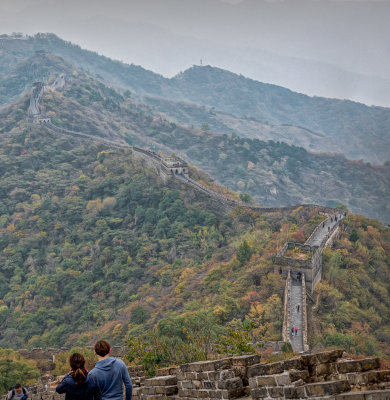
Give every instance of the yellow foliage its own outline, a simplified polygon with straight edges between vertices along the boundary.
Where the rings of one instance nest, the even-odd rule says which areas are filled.
[[[11,224],[6,228],[8,230],[6,231],[13,232],[14,232],[15,228],[15,226],[13,223]]]

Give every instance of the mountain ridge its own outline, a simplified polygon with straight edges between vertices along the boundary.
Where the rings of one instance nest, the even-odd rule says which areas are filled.
[[[387,175],[388,165],[378,167],[361,162],[351,161],[340,155],[308,152],[302,148],[272,141],[261,141],[257,139],[241,138],[234,134],[222,135],[208,130],[180,125],[172,120],[161,117],[154,108],[129,93],[120,94],[100,81],[81,71],[73,70],[62,92],[45,92],[41,102],[44,111],[58,127],[73,131],[78,130],[85,133],[110,138],[117,138],[130,144],[155,150],[161,150],[167,154],[174,152],[210,174],[221,184],[241,193],[249,192],[257,202],[269,206],[281,206],[289,204],[320,203],[326,206],[346,205],[355,212],[362,212],[386,221],[388,217],[389,179]],[[47,56],[50,66],[54,56],[44,53],[34,55],[44,64]],[[59,69],[62,68],[63,60],[59,58]]]
[[[131,89],[141,100],[145,96],[159,96],[154,106],[172,118],[178,117],[174,111],[169,110],[169,105],[163,104],[161,99],[168,101],[179,99],[203,106],[213,108],[222,122],[216,122],[214,127],[222,129],[222,133],[229,133],[233,131],[244,136],[254,136],[258,128],[260,138],[269,137],[266,130],[275,132],[276,140],[286,140],[290,143],[294,142],[303,146],[309,150],[341,152],[351,159],[361,159],[379,164],[388,161],[388,151],[390,144],[388,129],[390,118],[390,109],[382,107],[368,107],[356,102],[327,99],[299,94],[275,85],[266,84],[242,77],[224,70],[208,67],[193,67],[170,80],[138,66],[124,64],[118,61],[114,61],[66,42],[51,34],[45,35],[41,34],[18,41],[19,54],[32,55],[35,49],[45,49],[56,52],[67,60],[104,79],[121,90]],[[301,139],[298,126],[327,136],[326,147],[321,149],[325,141],[312,138],[308,143],[305,137]],[[242,123],[242,118],[249,121],[253,119],[262,123],[264,127],[257,125],[251,130]],[[194,113],[190,118],[199,126],[203,125],[202,117]],[[17,56],[11,56],[7,60],[8,71],[17,61]],[[8,45],[10,55],[12,55],[11,39],[0,39],[0,44]],[[224,121],[223,113],[228,113],[234,117],[232,121]],[[295,125],[295,128],[278,127],[283,124]],[[185,119],[177,121],[185,124]],[[213,84],[209,83],[212,75]],[[367,139],[368,131],[371,139]]]

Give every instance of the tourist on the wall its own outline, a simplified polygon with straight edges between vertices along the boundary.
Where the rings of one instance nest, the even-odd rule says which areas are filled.
[[[111,349],[109,343],[103,340],[101,340],[95,343],[95,353],[99,359],[90,373],[95,379],[100,389],[102,400],[123,400],[123,384],[125,387],[126,395],[125,400],[131,400],[132,396],[132,384],[129,373],[125,364],[122,360],[110,356]]]
[[[16,384],[15,387],[10,389],[7,396],[8,399],[17,400],[26,400],[28,397],[28,393],[27,389],[23,387],[19,384]]]
[[[65,400],[101,400],[99,388],[94,378],[91,377],[85,367],[85,358],[80,353],[74,353],[69,360],[71,372],[66,375],[62,381],[56,388],[56,391],[60,394],[66,393]]]

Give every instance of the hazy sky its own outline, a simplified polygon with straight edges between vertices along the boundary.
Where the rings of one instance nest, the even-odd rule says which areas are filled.
[[[354,99],[369,104],[390,105],[390,1],[360,0],[68,0],[0,0],[0,33],[21,32],[25,33],[52,32],[65,39],[105,55],[131,63],[139,64],[167,76],[171,76],[199,61],[231,70],[262,81],[279,84],[304,93]]]

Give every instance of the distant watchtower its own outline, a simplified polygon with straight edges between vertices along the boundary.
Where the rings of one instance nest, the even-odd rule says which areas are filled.
[[[169,170],[171,174],[176,175],[181,175],[188,176],[188,164],[183,160],[177,157],[166,157],[168,158],[163,158],[162,162],[165,167],[165,168]]]

